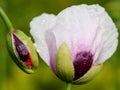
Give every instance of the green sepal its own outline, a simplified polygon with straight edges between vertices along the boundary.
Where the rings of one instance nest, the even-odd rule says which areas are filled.
[[[100,71],[103,65],[102,64],[99,64],[92,66],[92,68],[82,77],[77,80],[76,80],[71,83],[76,84],[84,84],[90,81],[94,78],[95,78],[95,77]]]
[[[30,38],[31,37],[29,37],[21,31],[20,30],[16,30],[12,32],[10,32],[7,36],[7,46],[9,53],[11,56],[13,60],[24,72],[29,73],[29,74],[34,72],[34,70],[38,67],[39,63],[38,57],[34,46]],[[27,65],[26,67],[24,63],[23,65],[23,63],[18,56],[15,49],[13,38],[12,33],[14,33],[17,37],[18,39],[19,37],[19,41],[20,39],[25,46],[26,46],[29,51],[31,59],[32,64],[32,68],[28,68]]]
[[[70,51],[66,43],[62,43],[59,49],[58,50],[56,58],[56,68],[58,76],[59,77],[64,81],[68,82],[72,82],[72,81],[74,77],[74,69],[73,65]]]

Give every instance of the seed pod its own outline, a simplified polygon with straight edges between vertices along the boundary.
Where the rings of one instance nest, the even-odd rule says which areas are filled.
[[[20,30],[16,30],[12,32],[10,32],[7,36],[7,44],[9,53],[14,61],[24,72],[29,73],[33,73],[35,68],[39,67],[38,66],[39,61],[38,63],[38,57],[33,44],[30,38],[21,31]]]

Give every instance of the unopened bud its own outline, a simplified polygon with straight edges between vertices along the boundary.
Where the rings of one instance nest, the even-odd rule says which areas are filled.
[[[12,32],[10,32],[7,36],[7,44],[9,52],[11,56],[14,61],[21,69],[27,73],[33,73],[35,68],[38,67],[38,62],[39,64],[38,59],[38,57],[36,51],[32,42],[30,38],[21,31],[20,30],[16,30]]]

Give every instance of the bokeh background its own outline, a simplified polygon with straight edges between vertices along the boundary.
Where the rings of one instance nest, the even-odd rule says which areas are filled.
[[[30,36],[29,31],[29,23],[32,19],[32,18],[41,14],[45,12],[48,13],[52,13],[56,14],[58,13],[65,8],[72,5],[76,5],[85,3],[88,4],[99,4],[104,7],[109,14],[111,16],[117,27],[119,32],[120,32],[120,0],[0,0],[0,6],[4,9],[8,16],[11,20],[15,28],[21,29],[23,31],[28,35]],[[47,66],[45,63],[40,60],[40,65],[39,67],[34,74],[29,74],[31,75],[26,74],[17,67],[12,60],[9,55],[6,46],[6,42],[5,40],[7,32],[6,26],[4,24],[0,18],[0,90],[66,90],[66,84],[57,78]],[[82,85],[72,85],[72,90],[120,90],[120,45],[119,45],[117,50],[115,53],[108,61],[104,63],[104,66],[100,73],[90,82],[86,84]]]

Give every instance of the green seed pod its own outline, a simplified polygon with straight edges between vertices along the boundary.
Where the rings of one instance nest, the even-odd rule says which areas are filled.
[[[9,53],[14,61],[24,72],[29,73],[29,74],[34,72],[34,71],[38,66],[39,63],[37,54],[33,44],[30,38],[21,31],[20,30],[16,30],[11,32],[7,35],[7,44]]]

